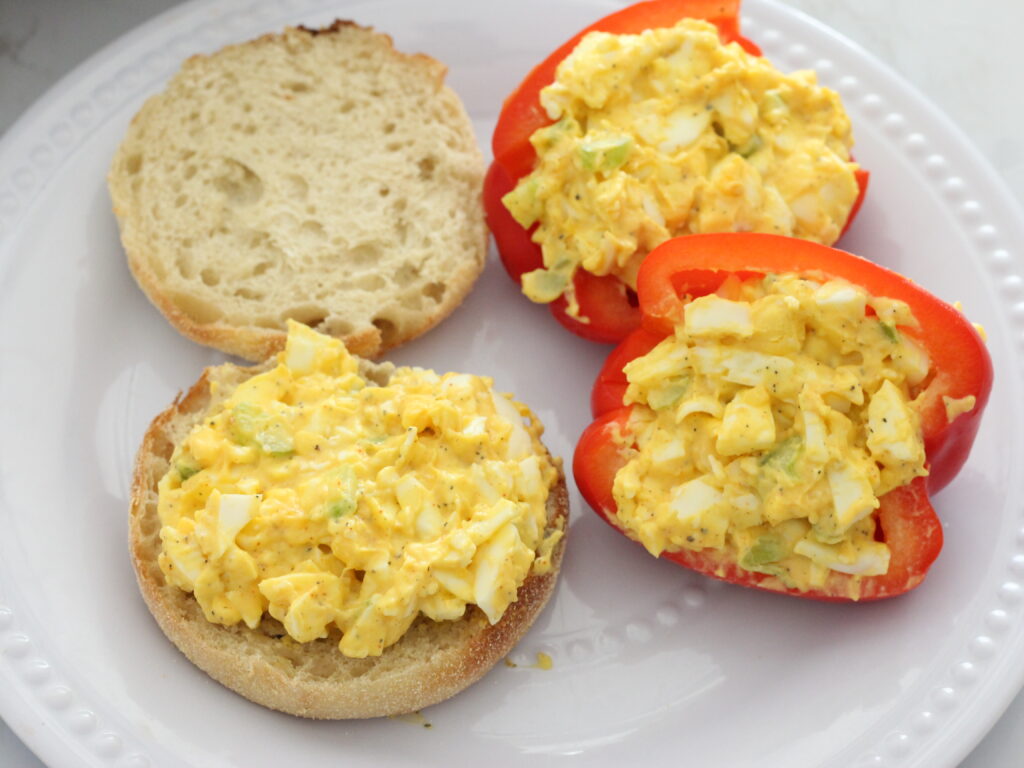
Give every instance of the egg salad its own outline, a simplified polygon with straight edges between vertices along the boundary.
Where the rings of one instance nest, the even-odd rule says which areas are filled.
[[[490,379],[462,374],[440,374],[417,368],[396,368],[385,385],[366,379],[341,342],[290,322],[287,343],[274,368],[247,379],[211,409],[174,452],[169,469],[159,484],[160,566],[169,583],[194,594],[208,621],[229,626],[241,622],[255,629],[269,613],[296,642],[308,642],[340,631],[339,650],[349,657],[376,656],[399,639],[419,615],[438,621],[459,619],[475,603],[493,624],[500,619],[529,573],[546,572],[561,531],[548,529],[546,501],[559,472],[538,439],[543,428],[526,408],[493,391]]]
[[[763,58],[750,55],[737,44],[722,45],[714,25],[688,18],[674,26],[624,36],[593,31],[558,65],[555,82],[541,91],[541,104],[554,124],[536,131],[530,139],[538,158],[536,167],[502,201],[523,228],[537,227],[531,238],[542,247],[544,268],[523,275],[523,293],[536,302],[549,302],[565,294],[570,315],[580,319],[572,278],[580,267],[596,275],[614,275],[633,288],[642,257],[668,238],[685,234],[736,231],[765,232],[799,237],[830,245],[838,239],[859,192],[849,151],[852,141],[850,122],[836,93],[818,85],[811,70],[784,75]]]
[[[841,280],[784,275],[769,275],[743,282],[732,276],[718,293],[698,298],[685,305],[685,320],[654,349],[624,366],[628,384],[624,402],[633,405],[629,440],[622,440],[628,461],[615,477],[613,488],[619,524],[656,556],[665,550],[719,550],[745,570],[773,576],[787,589],[819,589],[833,571],[854,576],[853,598],[861,577],[887,573],[891,553],[884,541],[876,540],[875,511],[884,493],[927,473],[916,393],[929,378],[930,362],[926,350],[905,331],[917,323],[904,302],[869,295],[861,288]],[[966,412],[974,403],[960,402],[955,410]]]

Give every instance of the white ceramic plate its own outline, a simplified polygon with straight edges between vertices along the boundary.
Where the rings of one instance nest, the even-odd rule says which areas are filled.
[[[1009,244],[1024,242],[1024,227],[1007,191],[958,131],[898,77],[836,34],[768,0],[747,0],[743,28],[783,70],[811,66],[843,96],[855,123],[858,159],[872,171],[871,194],[844,246],[906,273],[943,297],[962,300],[971,317],[987,326],[997,385],[973,455],[958,480],[935,500],[946,525],[946,548],[923,586],[905,598],[879,604],[835,607],[726,587],[655,560],[596,520],[574,491],[570,544],[557,597],[512,658],[467,692],[423,713],[431,728],[404,719],[328,724],[298,720],[251,705],[203,676],[163,638],[137,593],[126,550],[126,491],[134,450],[150,418],[220,356],[180,338],[147,303],[127,272],[103,182],[109,159],[132,114],[186,56],[298,22],[320,24],[342,15],[391,32],[400,50],[425,51],[446,62],[485,146],[501,99],[528,69],[567,36],[618,4],[572,0],[516,2],[268,0],[183,5],[108,47],[64,80],[22,118],[0,146],[0,636],[0,715],[51,766],[277,766],[283,761],[345,765],[510,764],[529,755],[537,766],[581,754],[589,764],[678,761],[705,766],[955,766],[992,724],[1024,681],[1024,533],[1021,498],[1022,263]],[[587,393],[606,349],[575,339],[522,299],[494,261],[465,305],[439,329],[395,355],[395,361],[490,374],[533,406],[548,426],[548,445],[567,458],[588,417]],[[552,671],[530,667],[539,650],[553,656]]]

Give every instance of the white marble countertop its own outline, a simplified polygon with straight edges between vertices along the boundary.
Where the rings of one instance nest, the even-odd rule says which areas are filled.
[[[1020,46],[1019,30],[1024,27],[1024,5],[1013,0],[981,0],[969,3],[959,0],[852,0],[842,3],[831,0],[786,0],[790,4],[829,25],[896,69],[949,115],[968,134],[1001,175],[1019,202],[1024,202],[1024,94],[1012,53]],[[5,131],[46,89],[101,47],[149,18],[176,4],[175,0],[0,0],[0,132]],[[998,768],[1021,765],[1024,747],[1024,694],[1018,696],[989,734],[962,764],[960,768]],[[0,766],[7,768],[39,768],[42,764],[0,720]]]

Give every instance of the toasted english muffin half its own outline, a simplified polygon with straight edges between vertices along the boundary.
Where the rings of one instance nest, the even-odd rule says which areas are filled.
[[[487,235],[481,204],[483,162],[467,115],[457,95],[444,82],[446,67],[428,56],[399,53],[388,36],[339,20],[323,30],[293,28],[187,60],[162,93],[152,96],[135,116],[109,167],[108,185],[130,269],[144,292],[175,328],[190,339],[253,361],[263,361],[284,346],[286,320],[294,319],[343,340],[353,353],[371,357],[429,330],[455,309],[472,287],[485,262]]]
[[[478,607],[469,605],[463,619],[437,622],[420,616],[401,639],[377,657],[349,658],[338,650],[339,632],[309,643],[297,643],[287,636],[281,624],[265,614],[259,627],[251,630],[243,623],[228,627],[209,622],[193,595],[167,582],[159,565],[161,523],[158,514],[158,483],[168,469],[174,449],[218,402],[225,400],[241,382],[272,367],[273,361],[249,368],[228,364],[207,368],[191,389],[155,418],[145,435],[135,463],[131,492],[129,526],[130,551],[142,596],[164,633],[194,664],[223,685],[258,704],[293,715],[319,719],[355,719],[409,713],[447,699],[478,680],[520,641],[542,610],[554,591],[565,543],[562,535],[551,554],[551,568],[544,573],[531,572],[498,622],[492,625]],[[547,498],[547,531],[567,530],[568,496],[560,463],[555,462],[559,474]],[[361,375],[378,383],[385,383],[394,367],[361,361]]]

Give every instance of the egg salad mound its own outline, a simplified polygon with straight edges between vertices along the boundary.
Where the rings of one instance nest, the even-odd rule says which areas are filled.
[[[674,26],[632,34],[589,33],[558,66],[554,83],[541,91],[541,105],[554,122],[530,137],[538,158],[536,167],[502,201],[523,228],[537,227],[532,236],[543,252],[544,268],[523,275],[523,293],[536,302],[549,302],[566,294],[569,314],[581,320],[572,280],[577,268],[599,275],[614,275],[633,288],[640,261],[652,249],[673,236],[705,232],[752,231],[794,236],[829,245],[838,240],[859,192],[850,153],[852,138],[849,120],[836,93],[818,85],[811,70],[784,75],[763,58],[750,55],[737,44],[722,45],[714,25],[688,18]]]
[[[198,423],[173,455],[169,469],[159,482],[160,568],[170,584],[193,593],[209,621],[227,626],[242,622],[254,629],[267,614],[280,622],[293,640],[306,643],[340,630],[340,653],[350,657],[376,656],[400,639],[418,615],[441,621],[461,618],[469,605],[478,605],[492,624],[500,619],[529,573],[545,573],[562,531],[548,531],[546,501],[559,472],[538,439],[543,428],[526,408],[493,391],[490,379],[462,374],[440,374],[417,368],[396,368],[385,385],[368,381],[340,342],[290,322],[286,347],[275,367],[246,380]]]
[[[891,553],[876,531],[875,511],[883,494],[927,473],[917,394],[929,380],[931,363],[925,349],[910,336],[917,324],[906,303],[869,295],[861,288],[841,280],[789,275],[769,275],[743,282],[731,276],[717,293],[697,298],[685,306],[685,318],[672,335],[624,368],[629,383],[624,402],[632,405],[629,440],[621,440],[628,460],[615,477],[613,489],[619,524],[656,556],[667,550],[719,550],[745,570],[775,577],[787,589],[821,588],[832,571],[853,576],[855,598],[860,577],[885,574]],[[973,403],[958,403],[968,411]]]

